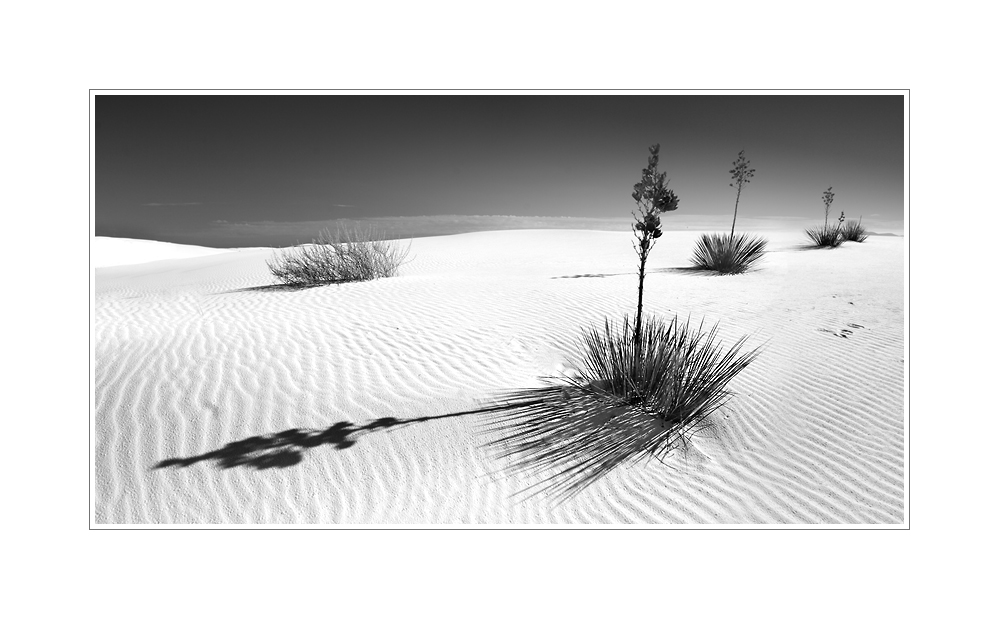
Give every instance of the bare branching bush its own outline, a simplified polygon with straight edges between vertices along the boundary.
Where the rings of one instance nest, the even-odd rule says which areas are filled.
[[[368,280],[394,276],[409,254],[410,246],[399,241],[390,241],[377,234],[371,228],[350,230],[339,226],[333,233],[326,229],[312,244],[302,245],[277,252],[267,264],[273,276],[285,285],[296,287],[316,286]]]

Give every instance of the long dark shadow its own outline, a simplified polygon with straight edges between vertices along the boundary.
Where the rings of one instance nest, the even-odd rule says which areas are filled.
[[[525,498],[543,494],[559,503],[569,500],[620,465],[646,459],[684,442],[696,429],[676,430],[630,402],[608,400],[607,393],[598,389],[590,390],[553,382],[546,386],[507,392],[496,397],[495,404],[456,413],[408,418],[382,417],[360,426],[343,420],[323,430],[298,428],[246,438],[205,453],[188,457],[168,458],[157,463],[153,468],[188,467],[207,460],[222,469],[246,467],[258,470],[292,467],[302,462],[306,451],[326,445],[340,451],[351,448],[363,437],[375,432],[426,422],[466,416],[477,416],[476,428],[486,436],[485,449],[499,460],[501,471],[508,474],[526,474],[534,480],[518,494]]]
[[[836,247],[828,246],[818,246],[813,244],[803,243],[802,244],[791,246],[782,251],[800,252],[836,249]]]
[[[722,275],[721,273],[701,267],[691,266],[686,266],[684,267],[668,267],[651,271],[651,273],[670,273],[684,275],[709,277]]]
[[[218,449],[201,454],[184,458],[171,458],[160,461],[152,468],[185,467],[204,461],[213,461],[220,468],[227,469],[243,466],[260,470],[291,467],[300,463],[307,450],[323,446],[330,446],[337,450],[345,450],[355,445],[360,437],[377,431],[430,421],[476,414],[471,411],[434,416],[400,419],[393,417],[383,417],[360,426],[346,421],[339,422],[323,430],[301,428],[289,429],[277,433],[254,436],[229,443]]]
[[[295,286],[284,284],[269,284],[264,285],[240,288],[213,293],[211,294],[229,294],[247,292],[291,292],[315,288],[321,286]]]
[[[550,279],[561,279],[584,278],[600,278],[617,276],[626,275],[634,275],[634,273],[595,273],[591,274],[580,274],[576,275],[554,276]]]

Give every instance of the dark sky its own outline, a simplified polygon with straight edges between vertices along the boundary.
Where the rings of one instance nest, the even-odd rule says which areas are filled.
[[[199,95],[101,95],[96,96],[95,234],[223,246],[272,244],[280,224],[350,218],[434,215],[494,215],[627,217],[633,207],[630,194],[653,142],[662,144],[661,164],[680,198],[680,212],[688,216],[731,216],[735,196],[728,173],[739,150],[744,149],[757,175],[741,195],[740,217],[823,217],[822,191],[831,185],[836,195],[832,210],[901,230],[903,215],[904,145],[904,98],[900,95],[604,95],[358,95],[325,93],[313,96]],[[253,225],[254,238],[233,242],[233,228]]]

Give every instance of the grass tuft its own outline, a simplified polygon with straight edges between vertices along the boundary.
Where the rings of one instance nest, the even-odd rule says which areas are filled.
[[[333,234],[326,229],[313,244],[303,245],[276,253],[267,263],[272,275],[285,285],[296,287],[316,286],[368,280],[394,276],[408,256],[409,248],[398,241],[388,241],[374,233],[372,229],[351,231],[339,227]]]
[[[860,221],[850,220],[844,223],[841,230],[841,234],[844,241],[851,241],[861,243],[868,238],[867,230]]]
[[[542,478],[526,490],[534,494],[547,491],[561,501],[572,497],[621,464],[654,457],[662,461],[662,456],[687,438],[732,395],[726,385],[758,356],[759,348],[744,352],[745,336],[727,349],[717,341],[717,326],[705,331],[703,321],[699,326],[649,317],[643,325],[640,351],[636,351],[633,327],[626,318],[619,329],[606,322],[603,329],[596,328],[584,334],[577,375],[551,381],[548,387],[516,393],[494,409],[485,428],[495,436],[488,444],[508,461],[507,472],[522,472]]]
[[[696,269],[716,271],[723,274],[737,274],[744,273],[757,263],[765,254],[767,242],[764,238],[741,234],[733,236],[724,234],[703,234],[695,246],[694,253],[691,261]]]
[[[806,235],[809,237],[815,247],[823,247],[834,248],[838,247],[842,244],[843,240],[840,229],[827,226],[810,228],[805,230]]]

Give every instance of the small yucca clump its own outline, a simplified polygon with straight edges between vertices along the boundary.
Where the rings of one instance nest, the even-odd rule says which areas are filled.
[[[402,245],[397,241],[388,241],[371,231],[355,230],[351,232],[339,227],[334,234],[326,230],[310,245],[303,245],[277,253],[267,263],[272,275],[286,286],[301,287],[325,285],[356,281],[365,281],[395,275],[399,267],[404,263],[409,252],[409,247]]]
[[[843,242],[843,238],[839,229],[828,226],[809,228],[805,230],[806,235],[810,238],[815,247],[822,247],[835,248],[840,246]]]
[[[713,234],[703,234],[695,246],[694,254],[691,260],[695,269],[718,272],[724,274],[741,274],[748,270],[763,257],[767,243],[764,238],[742,234],[735,236],[735,226],[741,192],[754,176],[756,170],[749,167],[749,161],[745,156],[745,151],[740,151],[730,172],[732,179],[730,186],[737,189],[732,227],[729,235]]]
[[[868,238],[867,230],[860,221],[849,220],[844,223],[841,230],[841,234],[844,241],[862,242]]]
[[[695,246],[694,253],[691,261],[696,269],[716,271],[725,274],[737,274],[744,273],[752,267],[764,256],[767,243],[766,239],[745,234],[741,234],[736,236],[720,234],[703,234]]]
[[[677,431],[701,419],[718,408],[729,395],[724,386],[756,357],[758,349],[739,355],[740,350],[747,338],[743,337],[729,350],[723,353],[722,346],[716,343],[717,325],[705,332],[703,320],[696,329],[674,317],[668,322],[656,317],[649,317],[636,352],[634,335],[626,317],[619,332],[606,320],[603,329],[595,328],[584,335],[582,360],[577,369],[577,377],[569,379],[576,388],[607,399],[614,404],[636,406],[659,420],[661,428]]]
[[[834,198],[834,194],[831,187],[823,192],[823,200],[825,208],[825,217],[823,227],[816,227],[805,229],[805,233],[811,240],[814,247],[821,247],[834,248],[838,247],[842,244],[843,240],[841,229],[845,216],[842,211],[838,220],[839,224],[836,228],[832,228],[829,224],[828,219],[829,210]]]
[[[627,317],[619,330],[606,321],[603,329],[595,328],[584,335],[581,358],[575,373],[564,378],[563,384],[515,395],[498,408],[487,428],[500,436],[488,443],[512,463],[508,467],[511,471],[547,474],[534,490],[549,490],[559,499],[571,497],[622,463],[632,462],[647,456],[658,458],[689,436],[704,419],[723,405],[731,395],[727,385],[758,356],[759,348],[744,352],[745,336],[728,349],[717,341],[717,325],[709,330],[673,319],[667,322],[650,315],[646,320],[639,342]]]

